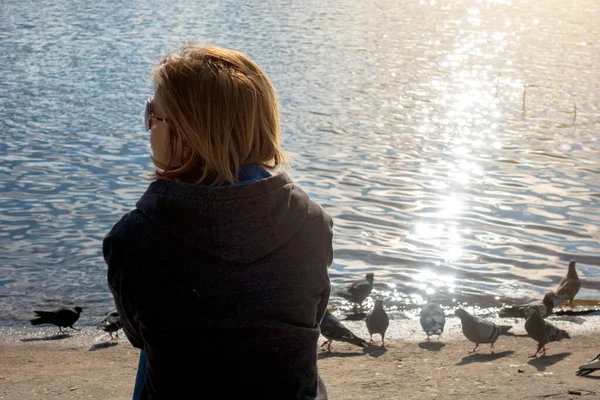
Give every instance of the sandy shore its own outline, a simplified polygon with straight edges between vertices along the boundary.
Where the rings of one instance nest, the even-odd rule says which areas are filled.
[[[368,351],[340,342],[334,342],[331,353],[321,352],[319,358],[320,371],[328,389],[330,399],[422,399],[429,398],[452,399],[534,399],[538,398],[561,399],[600,398],[600,372],[584,378],[575,376],[577,367],[600,353],[598,338],[600,327],[596,317],[582,319],[558,319],[551,322],[571,332],[572,339],[550,344],[548,355],[538,359],[529,359],[528,354],[535,350],[535,342],[524,334],[523,321],[503,319],[502,323],[515,323],[512,336],[502,336],[496,344],[495,354],[490,354],[489,345],[481,345],[478,354],[467,355],[473,345],[461,336],[459,322],[453,318],[448,320],[446,331],[441,340],[424,341],[417,320],[393,320],[384,349],[374,345]],[[90,327],[72,333],[70,337],[56,339],[57,330],[50,328],[0,329],[0,399],[20,400],[39,399],[130,399],[137,365],[138,352],[123,338],[117,342],[109,342],[107,335]],[[364,337],[369,338],[361,321],[347,321],[347,326]]]

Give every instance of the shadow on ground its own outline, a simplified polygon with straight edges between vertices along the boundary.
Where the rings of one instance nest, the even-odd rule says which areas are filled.
[[[378,345],[374,345],[370,344],[368,347],[363,349],[363,352],[367,354],[371,357],[377,358],[381,356],[387,352],[388,351],[386,347],[382,347]]]
[[[429,351],[440,351],[445,345],[445,343],[439,342],[435,342],[429,341],[431,342],[422,342],[418,344],[418,347]]]
[[[552,365],[562,360],[571,354],[570,352],[564,352],[560,353],[548,356],[549,355],[545,355],[538,358],[531,359],[528,364],[533,366],[539,371],[544,371],[547,367]]]
[[[364,320],[366,317],[366,313],[364,312],[359,312],[357,313],[349,314],[345,314],[346,318],[343,319],[345,320],[351,321]]]
[[[351,357],[361,356],[365,355],[363,353],[351,352],[337,352],[333,351],[329,352],[325,351],[318,354],[318,358],[319,360],[333,357],[338,357],[342,358]]]
[[[583,318],[578,316],[574,316],[567,314],[557,314],[556,313],[557,317],[553,317],[550,321],[555,320],[565,321],[581,325],[587,321]]]
[[[88,351],[94,351],[109,348],[118,345],[119,343],[118,343],[114,341],[110,342],[104,342],[92,345]]]
[[[469,364],[475,362],[489,362],[508,356],[512,355],[515,351],[504,351],[502,352],[496,353],[482,354],[478,354],[474,353],[467,356],[454,365],[460,366]]]
[[[23,342],[46,341],[59,340],[70,338],[72,337],[72,335],[63,333],[64,334],[60,334],[43,337],[31,338],[26,338],[19,340]]]
[[[502,334],[505,336],[520,337],[530,337],[530,335],[526,333],[518,333],[518,334],[511,332],[507,332]]]

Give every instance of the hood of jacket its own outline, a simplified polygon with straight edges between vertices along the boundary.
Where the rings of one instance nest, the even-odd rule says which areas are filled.
[[[155,180],[136,204],[137,208],[153,222],[189,244],[224,260],[237,263],[250,263],[271,253],[290,240],[297,232],[307,215],[310,201],[308,196],[304,191],[294,184],[285,172],[259,181],[238,185],[213,188],[200,185],[161,179]]]

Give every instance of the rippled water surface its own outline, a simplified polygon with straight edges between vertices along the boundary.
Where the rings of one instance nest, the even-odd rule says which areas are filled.
[[[293,178],[335,218],[333,285],[338,288],[370,271],[375,272],[375,297],[384,297],[400,307],[416,305],[431,294],[449,305],[465,302],[483,307],[535,297],[556,285],[571,259],[576,259],[583,284],[579,298],[600,298],[600,2],[592,0],[341,1],[228,1],[120,2],[2,0],[0,6],[0,325],[21,325],[32,315],[30,310],[74,303],[88,307],[81,322],[91,321],[112,306],[101,249],[102,238],[123,213],[131,209],[148,184],[142,176],[151,171],[148,137],[142,126],[143,104],[152,91],[149,75],[153,63],[191,38],[237,49],[253,57],[270,75],[280,96],[285,148],[293,155]],[[346,305],[334,294],[331,305]]]

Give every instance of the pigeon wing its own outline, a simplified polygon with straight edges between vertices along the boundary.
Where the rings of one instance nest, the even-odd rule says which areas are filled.
[[[35,314],[39,317],[47,319],[51,319],[56,316],[57,312],[58,311],[34,311]]]
[[[473,316],[474,328],[474,332],[473,336],[478,339],[473,342],[480,343],[488,343],[493,342],[497,339],[499,332],[499,328],[495,324],[491,322],[478,317]]]
[[[561,341],[559,340],[570,338],[570,335],[564,330],[558,328],[552,324],[544,320],[545,335],[548,342]]]
[[[438,306],[434,311],[432,315],[432,319],[434,323],[433,328],[433,332],[440,335],[443,333],[445,325],[445,316],[442,309]]]
[[[118,312],[115,310],[106,314],[101,320],[97,326],[97,328],[105,331],[112,330],[117,330],[122,327],[122,323]]]
[[[555,292],[559,299],[562,301],[574,298],[580,289],[581,285],[579,278],[567,278],[569,279],[562,278],[566,280],[561,282]]]
[[[365,280],[359,281],[352,284],[348,291],[352,296],[354,300],[358,302],[362,302],[370,293],[372,289],[372,284]]]
[[[378,333],[384,335],[389,325],[389,317],[385,311],[381,309],[377,309],[372,311],[367,315],[366,319],[366,323],[369,333],[372,334]]]
[[[580,366],[576,374],[579,376],[586,376],[591,373],[600,370],[600,354],[597,356],[592,360],[586,364]]]
[[[328,311],[327,311],[320,325],[322,335],[332,342],[333,340],[346,342],[363,347],[367,345],[365,340],[358,337],[348,329],[332,314]]]
[[[437,305],[433,304],[425,307],[422,311],[420,317],[420,322],[423,329],[427,334],[439,334],[443,333],[444,328],[445,324],[445,316],[442,309]]]

